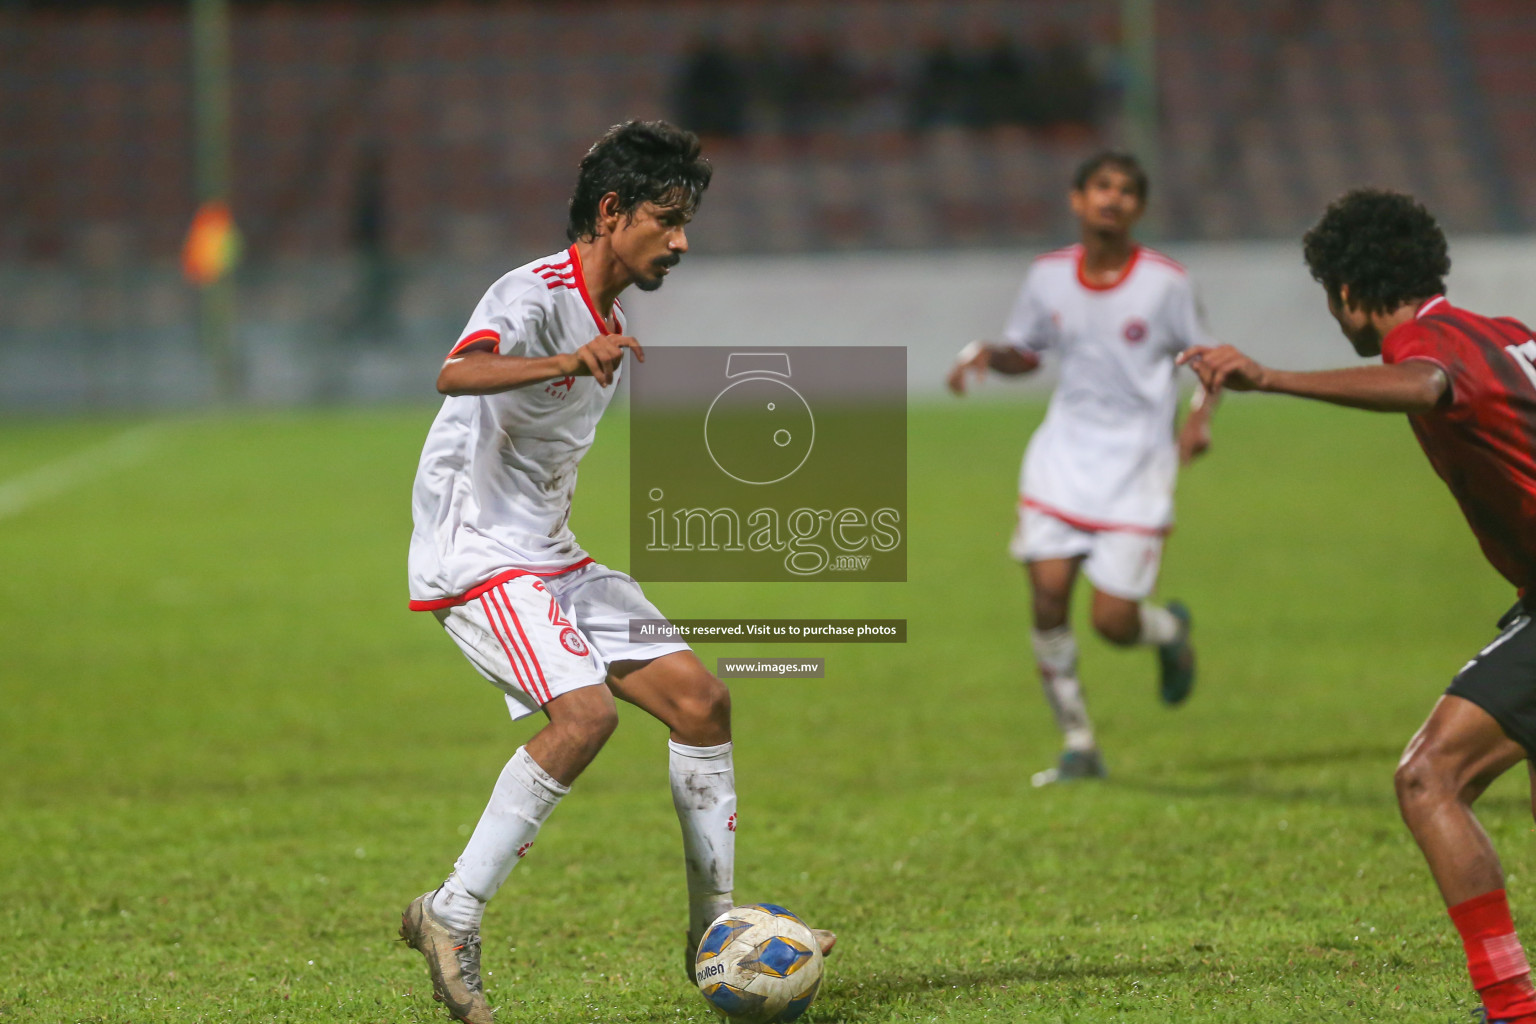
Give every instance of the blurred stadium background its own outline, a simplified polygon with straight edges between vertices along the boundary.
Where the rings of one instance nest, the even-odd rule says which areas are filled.
[[[996,330],[1029,254],[1074,237],[1062,194],[1075,161],[1102,145],[1133,143],[1156,169],[1147,236],[1195,267],[1219,332],[1272,351],[1302,333],[1323,333],[1323,352],[1292,352],[1293,364],[1340,357],[1294,243],[1330,197],[1357,183],[1400,187],[1423,197],[1452,234],[1460,298],[1517,314],[1536,260],[1524,239],[1536,226],[1536,168],[1524,153],[1536,123],[1536,92],[1529,88],[1536,10],[1525,0],[987,0],[420,2],[91,2],[0,0],[0,410],[201,405],[224,396],[267,404],[418,397],[475,299],[497,274],[559,246],[575,163],[603,127],[631,117],[667,117],[704,133],[718,174],[693,232],[694,265],[658,296],[635,303],[637,332],[652,342],[861,340],[911,345],[913,383],[929,387],[958,343]],[[182,248],[200,199],[227,197],[242,244],[235,269],[201,300],[181,270]],[[208,54],[227,54],[227,104],[220,103],[219,59],[196,68],[196,17],[213,28]]]
[[[434,400],[433,375],[476,300],[499,273],[562,245],[566,198],[585,147],[611,122],[663,115],[704,132],[717,173],[674,281],[627,304],[645,342],[908,345],[911,584],[647,585],[672,616],[907,617],[909,644],[703,648],[701,655],[825,655],[829,679],[799,689],[767,680],[734,685],[743,799],[742,894],[784,902],[846,931],[816,1020],[1187,1022],[1466,1021],[1462,952],[1391,797],[1400,743],[1510,600],[1399,419],[1239,395],[1221,411],[1215,454],[1186,476],[1163,584],[1200,614],[1202,690],[1174,719],[1154,709],[1148,663],[1085,639],[1082,658],[1113,779],[1087,792],[1028,787],[1058,741],[1027,660],[1027,591],[1005,557],[1019,453],[1043,402],[925,400],[961,342],[997,331],[1031,255],[1074,238],[1063,195],[1075,162],[1105,144],[1134,144],[1156,167],[1146,239],[1191,264],[1218,333],[1288,365],[1342,362],[1349,352],[1300,262],[1297,238],[1335,193],[1361,183],[1410,188],[1451,231],[1455,299],[1536,322],[1536,169],[1524,154],[1536,125],[1536,5],[1527,0],[767,0],[474,2],[0,1],[0,672],[0,926],[19,952],[0,959],[0,1021],[109,1023],[439,1022],[417,960],[392,939],[400,904],[440,877],[518,736],[434,625],[403,608],[409,480]],[[628,718],[489,916],[486,977],[508,1020],[712,1021],[676,970],[680,875],[658,726]],[[627,416],[606,421],[584,469],[573,522],[590,551],[627,568]],[[1522,915],[1536,874],[1524,778],[1513,772],[1480,803]],[[226,199],[241,239],[239,261],[206,289],[182,269],[188,231],[204,199]],[[194,270],[215,271],[231,253],[213,218]],[[321,408],[167,416],[222,404]]]

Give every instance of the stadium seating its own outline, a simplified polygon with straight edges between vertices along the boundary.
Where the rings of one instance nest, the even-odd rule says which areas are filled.
[[[442,1],[399,4],[236,4],[233,14],[233,203],[251,264],[272,269],[317,260],[345,261],[370,244],[403,261],[514,261],[557,245],[574,167],[598,130],[625,118],[671,116],[675,80],[693,45],[713,39],[760,76],[821,51],[845,85],[808,114],[752,107],[745,136],[708,140],[717,175],[694,241],[716,253],[1041,245],[1072,235],[1061,193],[1081,156],[1123,136],[1113,108],[1094,125],[938,124],[910,131],[911,88],[938,42],[972,56],[997,43],[1038,48],[1052,38],[1078,46],[1111,94],[1124,76],[1115,52],[1115,0],[762,2],[540,3],[473,4]],[[1159,0],[1157,57],[1162,139],[1152,232],[1181,240],[1294,236],[1340,190],[1365,181],[1421,194],[1454,234],[1528,230],[1536,225],[1536,176],[1520,149],[1536,127],[1536,94],[1526,87],[1536,12],[1525,0],[1410,0],[1369,6],[1348,0]],[[172,268],[195,203],[188,27],[174,5],[114,9],[106,4],[62,14],[39,4],[0,7],[0,268]],[[593,24],[624,46],[593,46]],[[0,308],[0,344],[17,322]]]

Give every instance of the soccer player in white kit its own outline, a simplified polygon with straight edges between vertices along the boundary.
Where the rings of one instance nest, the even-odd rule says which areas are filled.
[[[1161,697],[1170,706],[1184,701],[1194,684],[1194,651],[1189,641],[1190,614],[1180,602],[1151,603],[1165,537],[1173,523],[1173,493],[1178,467],[1208,449],[1210,405],[1197,399],[1176,438],[1174,429],[1177,401],[1176,356],[1189,346],[1210,344],[1194,291],[1182,265],[1132,240],[1131,230],[1145,209],[1149,182],[1134,156],[1106,151],[1084,162],[1075,177],[1069,201],[1081,225],[1081,243],[1039,256],[1031,266],[1004,330],[1003,344],[972,343],[963,349],[947,379],[951,390],[963,395],[968,377],[995,371],[1009,376],[1033,372],[1050,349],[1060,353],[1060,376],[1045,419],[1028,444],[1020,480],[1018,522],[1009,550],[1027,569],[1033,597],[1033,647],[1044,691],[1065,741],[1058,764],[1032,777],[1036,785],[1106,774],[1077,675],[1077,645],[1069,620],[1070,597],[1079,568],[1093,587],[1092,620],[1096,631],[1115,646],[1150,645],[1158,651]]]
[[[682,642],[632,642],[629,620],[663,618],[632,578],[599,564],[579,546],[567,523],[580,460],[623,372],[626,350],[643,361],[641,345],[627,334],[618,294],[630,285],[654,291],[688,250],[685,230],[712,175],[695,136],[663,122],[632,122],[612,128],[584,157],[570,207],[568,248],[507,273],[485,293],[442,368],[436,385],[446,398],[425,442],[413,489],[409,577],[411,609],[431,612],[478,672],[502,691],[514,720],[541,710],[549,720],[506,764],[473,833],[442,886],[415,899],[403,914],[401,936],[427,959],[435,994],[457,1020],[486,1024],[493,1019],[481,982],[479,929],[484,907],[532,845],[540,827],[617,726],[615,696],[642,708],[668,726],[671,788],[683,835],[689,910],[686,955],[690,979],[694,952],[708,924],[732,905],[736,809],[728,691]],[[823,953],[836,940],[821,932]]]

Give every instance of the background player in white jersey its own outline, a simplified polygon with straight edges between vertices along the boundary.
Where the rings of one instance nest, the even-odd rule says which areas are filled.
[[[615,696],[641,707],[670,728],[670,784],[683,834],[689,906],[687,969],[707,924],[732,905],[736,809],[728,691],[683,643],[635,643],[629,638],[629,620],[663,618],[630,577],[597,563],[581,549],[567,524],[578,468],[623,371],[626,350],[643,361],[640,343],[626,334],[617,295],[630,285],[653,291],[688,249],[684,230],[712,176],[695,136],[663,122],[632,122],[612,129],[585,155],[570,205],[569,248],[506,274],[483,297],[440,372],[436,387],[447,396],[424,445],[413,491],[409,578],[412,609],[432,612],[479,673],[501,689],[514,719],[542,710],[549,722],[507,762],[470,840],[442,885],[412,902],[403,915],[401,935],[427,959],[435,992],[456,1019],[483,1024],[493,1018],[481,984],[479,927],[484,908],[534,841],[539,828],[617,726]],[[831,950],[831,933],[818,933],[824,952]]]
[[[951,390],[963,395],[969,376],[1032,373],[1048,349],[1060,352],[1060,376],[1045,420],[1029,442],[1022,469],[1017,526],[1010,552],[1025,564],[1033,595],[1033,646],[1045,693],[1065,740],[1057,766],[1034,775],[1035,785],[1105,774],[1077,674],[1077,646],[1069,621],[1071,591],[1080,567],[1093,586],[1092,621],[1099,634],[1114,645],[1151,645],[1158,650],[1161,698],[1170,705],[1184,701],[1195,682],[1189,611],[1180,603],[1151,604],[1164,538],[1173,522],[1173,492],[1178,466],[1208,449],[1210,405],[1197,400],[1175,439],[1177,393],[1175,357],[1188,346],[1207,344],[1207,336],[1191,283],[1180,264],[1132,240],[1131,231],[1145,209],[1148,187],[1146,173],[1130,154],[1105,152],[1086,160],[1075,176],[1069,202],[1081,225],[1081,242],[1035,259],[1006,325],[1002,344],[972,343],[963,349],[947,379]]]

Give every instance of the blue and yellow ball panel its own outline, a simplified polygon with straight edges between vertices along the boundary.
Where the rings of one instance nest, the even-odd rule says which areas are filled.
[[[779,905],[767,903],[762,903],[753,905],[755,909],[761,910],[775,917],[786,918],[804,924],[803,920],[787,909]]]
[[[775,936],[763,941],[755,947],[751,956],[741,961],[739,965],[741,969],[779,978],[788,977],[805,965],[813,957],[813,951],[795,940],[781,936]]]
[[[808,991],[803,995],[789,1002],[785,1008],[774,1020],[774,1024],[787,1024],[797,1019],[807,1010],[814,1000],[818,991],[821,978],[818,978]]]
[[[766,1000],[766,995],[748,992],[723,982],[710,985],[702,990],[703,996],[714,1006],[726,1014],[731,1016],[751,1014],[759,1011]]]
[[[751,923],[733,919],[727,919],[712,926],[702,939],[696,958],[696,963],[701,963],[718,955],[731,941],[739,933],[751,927]]]

